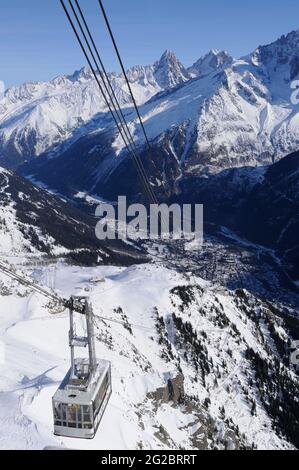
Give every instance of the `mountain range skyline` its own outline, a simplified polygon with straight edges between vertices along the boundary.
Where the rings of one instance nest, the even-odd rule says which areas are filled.
[[[105,63],[107,74],[98,75],[85,64],[59,7],[59,0],[2,0],[0,8],[0,56],[3,74],[0,87],[0,449],[31,450],[65,449],[96,450],[156,450],[155,459],[162,452],[210,450],[299,450],[299,316],[299,99],[299,48],[299,34],[296,12],[298,0],[270,3],[253,0],[249,3],[197,0],[155,0],[151,2],[103,0],[127,70],[121,74],[111,58]],[[96,0],[80,0],[80,5],[95,14]],[[1,83],[7,76],[16,84],[1,94]],[[148,237],[134,235],[132,226],[143,230],[148,225]],[[203,208],[203,227],[198,227],[197,207]],[[179,212],[185,216],[180,238],[177,216]],[[134,219],[124,217],[124,199]],[[195,234],[193,242],[185,234],[186,224]],[[96,43],[106,56],[108,50],[97,36]],[[153,236],[153,226],[161,226],[161,237]],[[78,362],[77,346],[86,348]],[[86,332],[80,313],[89,319]],[[91,27],[96,25],[99,12],[91,18]],[[157,202],[154,212],[148,202]],[[196,243],[203,232],[203,244]],[[60,2],[73,6],[72,0]],[[8,63],[4,56],[12,52]]]
[[[292,83],[299,74],[298,46],[299,42],[299,31],[293,31],[270,44],[262,46],[240,59],[233,59],[227,52],[214,50],[196,61],[189,68],[185,68],[175,55],[168,50],[151,65],[138,65],[128,70],[128,78],[130,82],[150,139],[165,136],[172,129],[179,128],[185,140],[185,150],[180,150],[178,160],[185,169],[187,164],[203,169],[206,165],[219,168],[226,162],[225,167],[239,166],[245,164],[265,164],[297,150],[298,132],[297,120],[298,116],[297,107],[291,103]],[[0,103],[0,120],[1,124],[0,139],[2,149],[1,162],[12,167],[47,152],[61,154],[81,137],[97,132],[114,133],[113,124],[92,73],[86,66],[71,75],[61,75],[48,82],[28,82],[21,86],[8,89]],[[110,73],[111,82],[119,101],[130,121],[136,139],[142,147],[140,130],[131,109],[131,100],[124,77],[120,74]],[[122,150],[121,141],[115,135],[111,151],[117,156]],[[221,112],[225,118],[220,118]]]
[[[184,69],[192,73],[192,68],[211,56],[225,56],[233,60],[240,60],[249,56],[261,47],[265,47],[275,43],[279,40],[287,37],[292,34],[299,34],[299,28],[286,32],[271,42],[254,47],[246,53],[240,56],[235,56],[229,50],[217,48],[213,48],[207,49],[201,56],[196,56],[187,64],[182,62],[180,57],[174,49],[170,48],[161,49],[163,50],[158,56],[159,58],[150,63],[146,63],[134,64],[126,68],[127,72],[133,71],[141,67],[151,67],[151,66],[162,62],[165,57],[176,60]],[[88,65],[84,64],[84,59],[82,59],[82,64],[69,73],[58,73],[51,76],[44,80],[39,80],[29,79],[17,85],[6,86],[6,83],[0,79],[2,87],[0,91],[5,92],[11,88],[17,88],[28,83],[38,84],[39,83],[47,83],[55,80],[60,77],[74,78],[78,77],[81,73],[88,73],[89,75],[90,70]],[[120,77],[124,74],[118,70],[109,69],[108,73],[114,76]],[[93,77],[92,72],[89,77]]]
[[[296,13],[298,6],[296,0],[287,0],[283,2],[273,2],[270,10],[267,2],[252,1],[241,9],[237,1],[233,0],[225,4],[219,0],[213,2],[189,0],[188,7],[180,2],[167,0],[162,3],[154,0],[149,4],[132,0],[123,3],[118,0],[110,0],[106,5],[126,67],[130,68],[136,64],[152,63],[160,56],[163,49],[173,49],[186,67],[210,49],[228,50],[233,57],[240,57],[260,44],[268,44],[283,33],[299,28]],[[0,79],[8,87],[30,81],[45,81],[57,75],[68,74],[81,67],[83,60],[81,52],[77,46],[58,0],[41,2],[34,0],[27,0],[26,5],[20,0],[2,0],[0,24],[0,48],[1,70]],[[106,30],[99,11],[97,1],[87,2],[82,0],[81,5],[91,23],[91,27],[103,55],[107,70],[119,70]]]

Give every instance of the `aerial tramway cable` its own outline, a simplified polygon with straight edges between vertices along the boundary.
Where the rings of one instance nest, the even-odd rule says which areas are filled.
[[[145,138],[145,140],[151,156],[153,156],[153,150],[151,145],[144,125],[137,103],[125,68],[113,31],[103,4],[102,0],[98,0],[99,5],[104,18],[105,23],[115,50],[118,60],[128,88],[140,125]],[[154,192],[151,187],[152,193],[153,191],[156,207],[159,204]],[[165,220],[161,214],[161,221]]]
[[[94,49],[95,55],[93,52],[88,39],[85,33],[80,20],[72,3],[72,0],[68,0],[86,44],[94,62],[110,101],[110,103],[114,110],[119,120],[119,123],[129,143],[129,146],[132,153],[139,172],[145,185],[147,191],[151,199],[154,199],[145,171],[133,138],[124,115],[114,91],[111,82],[99,53],[99,52],[89,28],[86,20],[78,0],[74,0],[88,36]],[[95,54],[97,56],[99,63],[97,61]]]
[[[69,22],[74,32],[91,70],[95,78],[105,102],[111,114],[128,152],[132,155],[144,188],[150,203],[157,208],[159,204],[140,157],[125,116],[118,101],[95,42],[80,5],[79,0],[74,0],[78,10],[78,14],[71,0],[69,0],[69,4],[80,30],[92,58],[90,58],[86,50],[70,14],[63,0],[60,0]],[[117,45],[105,10],[101,1],[99,1],[100,6],[119,61],[141,126],[149,149],[152,150],[136,101]],[[100,84],[96,69],[104,85]],[[165,222],[163,215],[161,213],[161,223]],[[103,86],[107,93],[109,100],[104,92]],[[95,70],[92,65],[92,60],[95,65]],[[85,28],[85,32],[81,22],[81,19]]]
[[[86,50],[78,32],[69,12],[63,0],[59,0],[62,6],[79,44],[83,53],[92,72],[106,104],[121,136],[126,148],[130,154],[132,154],[146,191],[149,197],[150,202],[155,202],[152,197],[150,184],[144,174],[140,163],[134,152],[131,151],[126,139],[123,134],[123,124],[118,122],[112,109],[112,108],[116,109],[112,101],[112,107],[111,105],[107,98],[103,88],[95,71],[90,58]],[[83,36],[90,51],[90,46],[87,38],[84,32]],[[96,67],[97,69],[97,63],[94,57]],[[69,0],[70,4],[73,10],[73,6]],[[79,21],[78,15],[76,19]],[[82,33],[82,31],[82,25],[80,29]]]
[[[147,135],[137,104],[130,84],[120,53],[119,49],[116,42],[111,26],[104,7],[102,0],[98,0],[107,28],[113,44],[115,50],[121,67],[123,73],[133,102],[141,127],[147,144],[150,150],[152,150],[152,148]]]
[[[111,395],[111,364],[107,361],[102,361],[98,363],[95,355],[94,334],[94,315],[87,298],[72,297],[68,300],[60,297],[55,293],[49,291],[13,271],[0,261],[0,272],[23,285],[42,295],[46,298],[58,303],[65,308],[69,309],[70,320],[69,343],[71,350],[71,368],[53,398],[54,434],[70,437],[93,438],[96,432],[102,415]],[[85,47],[72,18],[63,0],[59,0],[61,4],[103,97],[128,152],[132,155],[145,190],[151,203],[157,204],[157,200],[140,158],[133,138],[99,53],[78,1],[75,1],[80,17],[80,19],[71,0],[68,1],[92,59],[92,61]],[[101,1],[99,0],[100,5],[129,89],[148,147],[151,148],[141,117],[106,14]],[[84,428],[79,421],[77,410],[82,405],[82,401],[74,403],[76,392],[70,395],[68,387],[81,387],[80,391],[86,402],[89,410],[90,426]],[[74,312],[85,315],[87,335],[82,337],[76,336],[73,317]],[[132,324],[128,322],[97,315],[97,319],[121,325],[127,328],[132,327],[152,330],[142,325]],[[83,358],[75,358],[74,348],[88,346],[89,352],[89,363]],[[104,396],[97,405],[93,397],[98,395],[103,389],[104,384],[105,388]],[[80,20],[82,20],[87,34],[85,32]],[[74,425],[73,418],[76,414],[76,422]],[[62,419],[66,412],[66,421]],[[91,380],[97,374],[96,380]],[[95,68],[91,65],[93,60]],[[100,82],[99,76],[102,81],[103,87]]]
[[[84,308],[79,305],[81,304],[73,304],[70,300],[63,298],[59,297],[56,293],[50,292],[46,290],[39,285],[28,279],[18,274],[3,264],[3,262],[0,262],[0,271],[8,277],[16,281],[20,284],[55,302],[59,303],[61,305],[66,308],[70,308],[77,312],[81,314],[84,312]],[[126,326],[129,324],[130,326],[142,329],[150,329],[142,325],[133,324],[124,322],[120,320],[113,319],[99,315],[95,315],[95,318],[106,321]]]
[[[21,276],[12,270],[10,269],[1,262],[0,263],[0,271],[12,279],[17,281],[21,284],[33,290],[47,298],[54,301],[59,302],[59,303],[67,308],[69,307],[69,302],[67,299],[63,299],[52,293],[44,289],[40,286],[29,280]]]
[[[81,40],[77,30],[71,17],[63,1],[64,0],[60,0],[64,10],[73,30],[86,59],[98,85],[105,102],[110,112],[125,145],[130,154],[131,153],[126,140],[123,134],[122,129],[122,125],[118,123],[118,122],[112,110],[110,103],[109,103],[102,87],[100,83],[97,75],[92,65],[91,61],[85,48]],[[142,171],[134,153],[133,152],[133,157],[135,162],[137,166],[138,171],[141,175],[144,187],[149,196],[151,202],[149,189],[145,180],[142,174]],[[87,39],[85,35],[86,44],[87,43]]]
[[[100,74],[106,90],[112,104],[122,125],[125,129],[126,136],[132,146],[138,160],[138,164],[142,173],[142,178],[147,180],[147,185],[150,191],[151,200],[156,203],[158,202],[154,193],[151,187],[142,162],[140,157],[132,135],[121,107],[110,80],[109,76],[104,65],[93,37],[81,7],[78,0],[75,0],[76,5],[80,16],[83,22],[85,29],[90,40],[100,65],[100,68],[94,56],[82,27],[81,23],[72,4],[72,0],[69,0],[70,5],[75,16],[78,24],[90,51],[99,73]],[[105,79],[107,80],[108,88],[106,84]],[[102,72],[99,71],[101,67]]]

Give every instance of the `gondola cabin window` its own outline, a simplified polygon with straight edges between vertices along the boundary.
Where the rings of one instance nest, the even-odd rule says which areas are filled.
[[[103,402],[105,398],[109,385],[109,376],[108,371],[104,378],[99,390],[96,396],[94,403],[94,412],[95,418],[101,407]]]
[[[80,429],[90,429],[92,426],[92,407],[85,405],[69,404],[59,403],[55,403],[54,406],[55,426],[61,426]]]
[[[85,438],[93,438],[96,432],[112,392],[111,379],[111,366],[108,361],[100,360],[90,376],[82,379],[73,378],[70,370],[58,389],[53,398],[54,428],[54,433],[59,436]],[[82,359],[82,365],[84,365],[84,360]]]

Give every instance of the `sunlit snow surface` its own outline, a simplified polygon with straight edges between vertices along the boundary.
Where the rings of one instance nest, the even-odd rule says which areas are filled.
[[[268,164],[298,149],[299,123],[298,105],[292,102],[292,82],[298,78],[297,54],[299,41],[299,31],[295,31],[269,45],[260,47],[246,57],[233,60],[226,52],[212,51],[187,70],[172,53],[167,52],[152,66],[136,66],[128,71],[128,77],[150,139],[155,139],[171,128],[187,124],[187,140],[198,157],[191,165],[208,165],[215,170],[232,167],[252,166]],[[0,100],[0,141],[3,151],[2,157],[18,156],[20,161],[49,152],[52,156],[60,154],[72,144],[86,134],[114,128],[114,123],[110,116],[91,72],[85,68],[71,76],[60,76],[50,82],[26,83],[19,87],[11,87]],[[123,75],[110,74],[113,88],[129,124],[130,131],[137,143],[144,144],[144,137],[135,114]],[[121,137],[117,134],[112,146],[117,156],[124,147]],[[186,151],[182,161],[188,156]]]
[[[161,349],[158,340],[153,309],[157,307],[161,316],[166,320],[174,311],[178,312],[170,297],[169,290],[176,286],[186,284],[186,278],[162,267],[149,265],[127,268],[106,267],[82,268],[58,264],[55,269],[48,267],[26,268],[39,283],[55,288],[64,298],[73,294],[90,296],[95,314],[121,320],[115,309],[121,307],[132,327],[132,334],[122,325],[106,322],[96,319],[97,335],[101,335],[102,341],[96,341],[97,356],[112,361],[113,394],[94,441],[58,438],[53,435],[51,399],[69,367],[68,332],[68,315],[66,311],[61,312],[57,306],[49,305],[45,299],[0,276],[0,333],[1,337],[0,394],[0,449],[41,449],[49,445],[83,449],[134,449],[141,446],[146,449],[157,448],[192,448],[191,437],[200,425],[193,412],[174,407],[169,403],[159,404],[157,411],[146,395],[165,385],[168,379],[177,376],[176,365],[161,358]],[[223,349],[229,346],[233,349],[234,360],[228,367],[227,378],[215,388],[211,379],[209,395],[199,381],[194,383],[192,365],[182,361],[182,367],[185,378],[185,393],[196,396],[201,400],[210,395],[211,401],[210,414],[218,420],[220,406],[225,405],[226,412],[247,436],[249,442],[255,442],[259,448],[281,448],[290,447],[271,430],[270,420],[259,405],[257,418],[251,416],[250,409],[241,396],[236,378],[242,382],[242,345],[237,347],[225,329],[215,328],[209,316],[200,316],[197,308],[181,316],[190,322],[197,331],[205,330],[211,339],[207,348],[215,364],[227,356]],[[192,279],[205,290],[198,302],[205,308],[221,302],[229,319],[236,325],[248,344],[263,354],[262,349],[256,340],[253,328],[236,309],[230,296],[225,292],[216,292],[206,281]],[[170,437],[168,445],[155,436],[161,425]],[[226,385],[232,386],[232,393],[228,394]]]

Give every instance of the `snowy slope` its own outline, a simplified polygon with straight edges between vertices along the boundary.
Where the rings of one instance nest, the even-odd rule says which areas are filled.
[[[141,110],[150,138],[154,139],[170,129],[185,127],[185,146],[177,156],[187,172],[214,171],[228,167],[269,163],[297,149],[299,140],[299,121],[298,106],[291,103],[291,82],[298,77],[299,35],[297,30],[267,46],[261,46],[251,54],[235,61],[225,52],[213,50],[188,69],[184,68],[172,52],[166,51],[158,62],[150,66],[137,66],[127,71],[138,105],[148,102]],[[28,83],[18,88],[10,88],[0,102],[0,143],[2,161],[9,165],[16,165],[46,151],[56,154],[60,153],[87,132],[110,128],[113,124],[108,114],[91,73],[85,68],[71,76],[63,76],[47,83]],[[111,74],[113,86],[121,104],[128,109],[128,119],[133,120],[132,104],[122,75]],[[135,120],[132,124],[132,131],[140,142],[144,141]],[[124,146],[119,138],[114,145],[119,150]]]
[[[218,71],[222,69],[226,68],[232,64],[233,59],[226,51],[222,51],[214,49],[194,63],[187,71],[194,77],[201,77],[212,73],[218,70]]]
[[[291,82],[299,76],[298,58],[299,54],[299,31],[288,34],[271,45],[258,48],[254,53],[239,60],[232,61],[222,55],[214,68],[206,64],[204,58],[197,66],[203,66],[203,71],[199,73],[198,77],[179,89],[171,91],[143,106],[142,111],[147,130],[151,138],[159,136],[172,128],[183,133],[183,149],[174,149],[175,155],[186,173],[193,174],[218,171],[226,168],[244,166],[253,166],[270,163],[299,148],[299,110],[297,105],[291,103]]]
[[[211,222],[217,226],[229,227],[242,237],[254,243],[274,249],[279,259],[284,258],[283,266],[295,280],[299,275],[299,248],[298,244],[299,218],[299,152],[295,152],[269,166],[256,168],[248,167],[228,169],[208,178],[203,176],[185,179],[180,186],[181,192],[178,197],[179,203],[203,203],[205,210],[205,224]]]
[[[298,400],[296,380],[283,363],[282,355],[288,332],[279,312],[244,292],[234,293],[214,288],[208,283],[197,278],[189,279],[157,265],[127,268],[76,268],[59,264],[56,268],[55,287],[65,296],[72,293],[90,295],[96,315],[126,321],[126,327],[97,319],[97,355],[112,361],[113,394],[95,439],[91,441],[55,438],[52,433],[51,398],[69,366],[67,339],[68,322],[67,313],[1,277],[0,324],[2,347],[0,410],[0,447],[14,449],[40,449],[47,445],[61,445],[71,448],[94,449],[156,449],[229,448],[290,449],[298,442],[298,423],[288,393],[294,393],[291,400]],[[36,280],[45,283],[48,270],[42,267],[33,273]],[[261,372],[265,366],[271,368],[271,385]],[[283,396],[282,408],[276,402]],[[259,368],[255,368],[253,360],[259,361]],[[173,391],[168,387],[171,379]],[[292,426],[287,430],[286,421]]]
[[[104,242],[97,240],[95,233],[96,220],[80,211],[47,191],[33,185],[12,171],[0,168],[0,254],[8,255],[33,256],[38,258],[42,255],[65,256],[86,264],[102,263],[127,265],[133,262],[144,262],[145,258],[142,253],[118,241],[114,243]]]
[[[56,148],[64,142],[67,146],[88,131],[102,129],[112,125],[112,120],[107,114],[107,108],[92,74],[87,66],[70,76],[60,76],[49,82],[29,82],[20,87],[13,87],[7,90],[0,102],[0,160],[9,166],[14,166],[46,151],[50,150],[55,153]],[[143,103],[162,90],[173,87],[188,80],[190,76],[171,51],[166,51],[156,63],[147,67],[136,66],[128,71],[128,76],[131,83],[135,98],[138,104]],[[126,108],[132,106],[131,99],[123,76],[111,73],[110,76],[113,88],[120,104]]]
[[[196,63],[186,72],[172,54],[168,53],[155,66],[133,68],[129,75],[140,105],[140,111],[149,137],[153,143],[154,150],[150,155],[144,150],[143,158],[149,174],[158,191],[163,184],[169,193],[176,191],[177,183],[183,179],[192,176],[218,173],[229,168],[269,165],[299,148],[299,107],[291,102],[291,83],[298,77],[299,31],[290,34],[267,46],[261,46],[251,54],[238,60],[233,60],[226,52],[212,51]],[[131,176],[129,157],[125,162],[124,143],[114,128],[106,110],[96,115],[91,121],[73,129],[71,138],[69,133],[59,137],[55,153],[57,160],[51,158],[54,149],[52,144],[41,146],[46,153],[21,169],[27,175],[34,174],[37,179],[68,194],[65,182],[70,181],[75,191],[85,191],[109,198],[109,189],[117,186],[125,180],[136,180],[136,176]],[[144,137],[131,105],[124,98],[125,112],[132,134],[143,152]],[[3,157],[11,159],[15,154],[10,144],[3,144],[2,149]],[[17,125],[23,113],[12,118],[13,126]],[[50,126],[46,139],[56,127],[48,123],[46,127]],[[19,151],[26,157],[27,148],[22,145]],[[81,90],[81,86],[75,81],[71,88]],[[63,117],[68,108],[63,103],[64,109],[59,115]],[[81,103],[83,98],[81,94],[76,103]],[[87,81],[86,87],[90,88],[92,82]],[[51,116],[51,112],[45,110],[46,116]],[[92,110],[89,99],[87,106]]]

